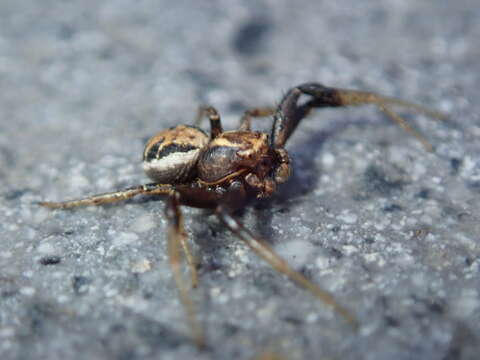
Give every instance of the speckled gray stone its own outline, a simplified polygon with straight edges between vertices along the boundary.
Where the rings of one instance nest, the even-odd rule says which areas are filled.
[[[480,328],[479,268],[480,264],[480,143],[479,66],[480,10],[478,0],[266,1],[221,0],[215,1],[93,1],[0,1],[0,353],[0,359],[250,359],[268,346],[290,359],[477,359]],[[139,163],[145,140],[159,129],[181,123],[192,123],[198,104],[209,103],[220,109],[226,129],[234,128],[245,107],[275,104],[289,87],[307,81],[319,81],[332,86],[371,90],[424,104],[450,114],[446,122],[404,113],[436,148],[431,154],[379,112],[371,108],[317,111],[301,124],[287,147],[294,162],[294,177],[272,199],[248,208],[241,217],[247,226],[265,238],[297,269],[331,292],[358,316],[361,326],[357,333],[321,302],[276,273],[222,227],[217,220],[196,209],[184,209],[191,244],[200,264],[200,285],[193,295],[208,342],[207,349],[200,353],[192,342],[167,262],[163,202],[139,198],[120,205],[55,212],[36,206],[35,201],[68,199],[147,182]],[[258,127],[268,129],[269,120],[258,120]]]

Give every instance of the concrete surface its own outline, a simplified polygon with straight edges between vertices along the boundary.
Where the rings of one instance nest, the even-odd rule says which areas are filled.
[[[480,176],[479,60],[480,10],[477,0],[266,1],[93,1],[0,1],[0,359],[249,359],[268,346],[290,359],[478,359],[480,324],[479,272],[480,238],[479,212]],[[146,182],[139,159],[146,139],[161,128],[192,121],[198,104],[213,104],[221,111],[226,128],[234,128],[242,111],[250,106],[275,104],[290,86],[306,81],[319,81],[329,85],[370,90],[418,102],[451,114],[447,123],[404,113],[436,148],[431,154],[374,108],[317,111],[301,125],[288,146],[294,162],[294,175],[272,200],[248,208],[241,217],[247,226],[267,239],[296,268],[327,289],[358,316],[362,328],[355,334],[338,315],[271,269],[212,218],[195,209],[184,209],[191,244],[201,265],[200,287],[193,293],[209,347],[201,353],[193,345],[166,259],[165,222],[162,202],[138,199],[114,206],[53,212],[34,205],[38,200],[61,200]],[[267,119],[258,123],[263,128],[270,126]]]

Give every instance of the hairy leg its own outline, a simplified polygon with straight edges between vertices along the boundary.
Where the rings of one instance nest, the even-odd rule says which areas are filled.
[[[196,271],[194,263],[186,242],[186,236],[177,193],[172,193],[169,197],[166,206],[166,215],[168,222],[168,255],[171,268],[179,293],[180,300],[185,310],[188,322],[190,326],[195,343],[201,348],[205,346],[205,341],[201,327],[197,320],[193,303],[190,292],[190,286],[186,284],[181,272],[181,249],[183,249],[190,267],[192,279],[192,285],[196,285],[197,279]]]
[[[255,236],[227,211],[219,207],[216,212],[221,222],[234,234],[246,243],[254,252],[271,265],[274,269],[290,278],[293,281],[310,292],[323,302],[331,307],[342,316],[356,329],[358,325],[356,318],[345,308],[337,302],[331,294],[316,285],[289,266],[287,262],[275,253],[273,249],[263,240]]]
[[[174,223],[178,231],[176,235],[181,245],[190,269],[191,279],[191,287],[193,288],[197,287],[198,283],[197,267],[196,262],[192,254],[188,245],[188,237],[185,230],[184,225],[184,221],[182,213],[180,207],[179,197],[177,193],[173,193],[169,197],[166,204],[167,208],[166,211],[168,220],[170,224]]]
[[[410,110],[421,113],[433,118],[442,119],[446,118],[445,114],[432,110],[420,105],[390,97],[383,96],[370,92],[344,89],[330,88],[325,88],[318,84],[304,84],[298,88],[304,93],[314,96],[315,100],[319,103],[313,107],[322,106],[325,102],[323,99],[325,93],[330,93],[329,98],[338,103],[338,106],[357,106],[371,104],[375,105],[397,123],[401,127],[419,140],[429,152],[433,149],[432,145],[418,132],[414,129],[400,116],[390,109],[391,105],[403,107]]]
[[[309,112],[312,108],[331,107],[339,107],[358,106],[371,104],[375,105],[382,111],[395,121],[401,127],[421,141],[425,148],[431,152],[433,146],[418,132],[414,129],[400,116],[391,110],[389,106],[400,106],[413,111],[421,113],[433,118],[441,119],[445,119],[446,115],[419,105],[394,98],[382,96],[371,92],[343,89],[327,87],[317,83],[306,83],[293,88],[285,95],[276,111],[273,131],[272,135],[275,147],[283,147],[286,142],[298,124]],[[302,106],[297,105],[299,99],[302,94],[308,95],[313,97]]]
[[[57,202],[39,202],[38,204],[45,207],[56,209],[68,209],[81,206],[102,205],[126,200],[138,195],[164,195],[169,194],[172,190],[172,186],[167,184],[146,184],[128,188],[123,190],[99,194],[80,199]]]
[[[199,107],[194,124],[194,125],[199,127],[204,117],[207,116],[210,122],[211,130],[211,137],[212,139],[216,137],[223,132],[222,124],[221,123],[221,119],[217,110],[211,106],[203,105]]]
[[[251,129],[251,122],[253,118],[266,117],[271,116],[275,114],[276,109],[272,107],[257,107],[246,110],[240,120],[240,123],[239,130],[246,131],[250,131]]]

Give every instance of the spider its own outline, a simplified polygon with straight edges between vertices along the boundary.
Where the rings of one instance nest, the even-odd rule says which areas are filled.
[[[143,168],[153,183],[130,187],[123,190],[95,195],[77,200],[58,202],[39,202],[40,205],[50,208],[68,209],[80,206],[108,204],[132,198],[137,195],[162,196],[166,198],[166,218],[168,222],[168,255],[171,268],[194,340],[200,348],[205,344],[203,332],[198,322],[189,288],[197,286],[197,266],[189,248],[181,210],[182,205],[213,210],[221,223],[276,270],[307,290],[324,303],[330,306],[355,328],[358,324],[354,315],[337,301],[334,297],[288,265],[284,259],[277,255],[268,243],[251,232],[235,217],[235,212],[245,206],[250,200],[270,197],[276,190],[278,185],[284,183],[289,177],[292,169],[285,145],[297,126],[314,108],[331,107],[341,107],[374,104],[403,128],[420,140],[427,150],[432,150],[432,146],[401,117],[390,109],[391,105],[401,106],[437,118],[444,118],[443,114],[415,104],[369,92],[327,87],[317,83],[304,83],[290,89],[284,96],[277,107],[260,107],[247,110],[241,118],[238,130],[224,131],[217,110],[210,106],[200,106],[194,126],[181,125],[159,132],[148,141],[143,153]],[[271,134],[251,130],[252,119],[273,116]],[[181,268],[182,250],[190,269],[191,285],[183,278]],[[206,133],[197,126],[205,116],[210,120],[210,134]],[[301,96],[308,98],[300,103]]]

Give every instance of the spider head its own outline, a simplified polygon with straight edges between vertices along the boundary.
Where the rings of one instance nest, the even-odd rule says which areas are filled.
[[[198,175],[201,182],[214,185],[224,183],[233,178],[242,178],[258,197],[268,197],[275,191],[276,183],[281,183],[287,180],[290,170],[288,163],[288,155],[284,149],[276,150],[272,149],[269,143],[268,135],[262,132],[246,131],[239,130],[224,132],[212,140],[202,151],[198,163]]]

